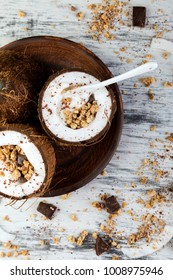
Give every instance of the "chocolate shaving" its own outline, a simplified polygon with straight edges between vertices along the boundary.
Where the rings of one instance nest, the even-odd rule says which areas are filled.
[[[143,27],[145,26],[146,14],[146,8],[144,7],[133,7],[133,26]]]
[[[110,246],[107,242],[104,241],[101,237],[97,236],[95,247],[96,255],[98,256],[105,252],[109,250]]]
[[[53,215],[57,208],[57,207],[51,204],[43,202],[40,202],[37,208],[37,211],[44,215],[45,216],[49,219],[51,219]]]
[[[117,200],[115,196],[111,196],[105,199],[105,204],[108,212],[112,214],[115,213],[121,208],[120,205]]]

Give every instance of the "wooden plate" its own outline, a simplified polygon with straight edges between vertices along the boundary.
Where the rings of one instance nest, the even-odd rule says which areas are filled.
[[[75,190],[83,186],[99,175],[109,162],[114,154],[120,139],[123,122],[123,113],[121,96],[117,85],[112,85],[111,87],[115,94],[117,105],[117,111],[111,124],[111,126],[105,138],[95,145],[88,147],[69,147],[63,148],[56,146],[57,163],[56,170],[56,176],[54,176],[49,192],[44,195],[47,196],[54,196],[64,194]],[[71,41],[57,37],[43,36],[36,37],[33,37],[21,39],[13,42],[1,48],[5,50],[14,50],[26,53],[35,59],[45,64],[45,72],[48,73],[47,76],[60,69],[79,68],[85,71],[89,71],[94,76],[100,77],[101,80],[107,79],[113,76],[111,73],[103,62],[92,52],[81,45]]]

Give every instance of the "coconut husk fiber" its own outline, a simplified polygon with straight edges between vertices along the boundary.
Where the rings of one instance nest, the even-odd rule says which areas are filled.
[[[37,102],[38,94],[42,86],[42,83],[44,79],[44,73],[42,65],[24,54],[18,52],[6,50],[4,51],[0,51],[0,124],[9,123],[28,123],[33,122],[33,120],[37,118]]]

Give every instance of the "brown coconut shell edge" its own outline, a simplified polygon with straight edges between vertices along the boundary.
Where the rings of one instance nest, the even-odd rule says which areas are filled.
[[[44,93],[47,88],[52,81],[58,76],[62,74],[67,72],[71,72],[75,71],[82,72],[89,74],[93,76],[93,74],[88,71],[83,70],[85,69],[74,68],[72,69],[65,69],[58,71],[50,76],[40,92],[38,102],[38,116],[41,124],[46,133],[59,145],[62,146],[88,146],[96,144],[102,140],[106,135],[110,127],[113,118],[117,110],[117,105],[115,95],[111,87],[108,86],[106,87],[110,94],[112,102],[112,112],[107,124],[103,130],[95,136],[90,139],[86,141],[78,142],[74,142],[66,141],[62,139],[57,137],[49,130],[44,121],[42,114],[42,106],[41,106]],[[94,77],[101,81],[99,76],[94,75]]]

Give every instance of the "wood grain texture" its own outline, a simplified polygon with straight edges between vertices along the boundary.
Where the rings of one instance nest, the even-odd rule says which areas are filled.
[[[27,201],[24,206],[17,210],[18,205],[11,206],[4,206],[9,202],[2,198],[0,202],[0,226],[9,232],[13,232],[16,236],[14,243],[25,249],[29,250],[31,259],[111,259],[112,255],[117,254],[123,259],[129,258],[122,254],[121,249],[112,249],[97,258],[94,249],[94,240],[89,236],[84,244],[80,248],[67,240],[70,235],[78,236],[83,229],[91,233],[96,231],[100,232],[100,224],[106,222],[109,214],[105,211],[99,211],[91,206],[92,201],[99,201],[99,194],[107,193],[116,195],[120,204],[125,200],[128,206],[123,209],[123,213],[116,220],[116,231],[122,231],[126,237],[137,229],[138,223],[128,214],[128,210],[134,211],[135,216],[149,212],[162,211],[164,219],[168,224],[172,222],[173,206],[164,204],[153,209],[147,209],[136,202],[139,197],[147,198],[146,191],[152,189],[171,186],[173,181],[172,164],[172,159],[168,156],[164,159],[158,155],[169,155],[164,145],[169,146],[169,153],[172,153],[172,143],[165,140],[166,132],[172,133],[173,105],[172,88],[165,88],[162,84],[166,81],[173,82],[173,55],[166,60],[163,57],[163,51],[154,50],[150,48],[151,40],[159,32],[163,32],[163,38],[173,41],[172,0],[154,0],[142,2],[147,8],[147,25],[143,30],[131,27],[131,19],[132,5],[141,1],[130,1],[125,9],[129,11],[129,16],[124,18],[124,25],[117,24],[116,37],[114,41],[105,41],[101,43],[92,40],[88,33],[88,23],[91,19],[91,14],[86,6],[93,1],[80,1],[74,0],[69,2],[60,0],[55,1],[26,1],[3,0],[0,4],[0,47],[17,39],[31,36],[48,35],[63,37],[83,44],[101,58],[113,74],[117,75],[142,63],[148,53],[152,54],[152,60],[157,60],[159,65],[157,71],[151,74],[158,80],[150,87],[153,91],[155,96],[153,101],[149,100],[148,93],[149,88],[144,87],[137,78],[118,84],[122,92],[125,121],[121,140],[117,150],[106,169],[108,175],[104,177],[100,175],[87,185],[71,194],[68,199],[64,200],[60,197],[46,198],[47,202],[57,205],[60,210],[52,221],[44,220],[36,211],[38,203],[41,199]],[[167,177],[160,178],[158,182],[154,181],[155,175],[148,167],[143,170],[143,176],[148,177],[148,183],[144,186],[140,181],[140,177],[137,173],[143,158],[158,159],[158,169],[170,172]],[[164,248],[142,259],[173,259],[173,241],[171,240]],[[84,12],[84,19],[79,22],[74,12],[70,12],[70,5],[76,6],[78,11]],[[54,236],[61,237],[60,243],[56,246],[53,242]],[[19,9],[25,11],[27,15],[23,18],[18,16]],[[70,218],[71,213],[77,215],[78,221],[74,222]],[[4,221],[2,217],[8,215],[12,222]],[[157,129],[150,132],[150,125],[157,125]],[[39,244],[40,238],[45,240],[44,247]],[[120,246],[126,244],[126,240],[120,240]],[[128,47],[124,53],[119,50],[123,47]],[[59,226],[65,229],[63,233],[58,231]],[[0,244],[0,251],[4,251],[3,244]],[[155,147],[150,146],[150,142],[154,142]],[[127,64],[129,58],[133,61]],[[134,87],[135,82],[139,87]],[[37,214],[36,218],[32,214]],[[99,3],[98,0],[93,2]]]

